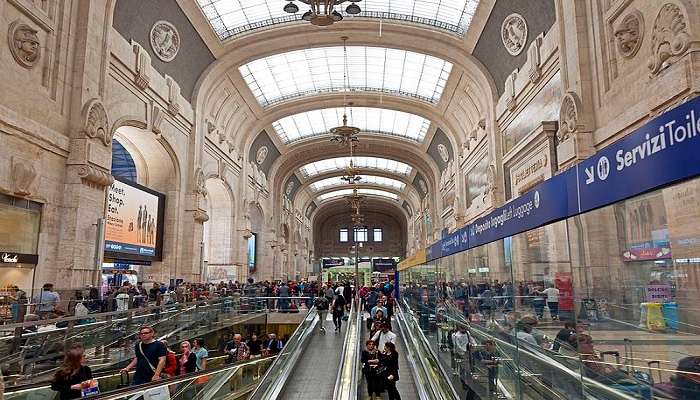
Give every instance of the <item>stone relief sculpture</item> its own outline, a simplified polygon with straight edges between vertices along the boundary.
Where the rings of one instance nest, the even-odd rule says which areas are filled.
[[[482,196],[483,196],[483,201],[486,202],[486,200],[490,194],[493,194],[496,188],[496,180],[497,176],[496,169],[494,165],[490,165],[487,167],[486,176],[487,184]]]
[[[259,166],[260,165],[264,162],[267,157],[268,153],[268,148],[265,146],[261,146],[258,150],[256,154],[256,162]]]
[[[290,196],[290,195],[294,189],[295,185],[296,184],[292,181],[289,181],[287,185],[285,191],[286,196]]]
[[[643,25],[643,15],[638,11],[633,11],[633,12],[625,16],[614,32],[618,50],[624,58],[630,58],[634,56],[640,48],[642,41],[644,32]]]
[[[197,168],[195,175],[195,184],[194,193],[199,194],[206,197],[208,193],[206,187],[206,176],[201,168]]]
[[[161,20],[156,22],[152,27],[149,35],[151,47],[158,58],[165,62],[171,62],[177,55],[181,46],[180,36],[176,28],[169,22]]]
[[[428,193],[428,191],[426,183],[425,184],[424,180],[420,179],[418,182],[420,188],[424,195]]]
[[[683,54],[688,48],[690,39],[685,15],[677,4],[667,3],[662,6],[657,16],[653,26],[651,39],[652,45],[652,55],[648,63],[648,67],[652,75],[656,75],[663,69],[674,62],[676,58]]]
[[[579,102],[576,94],[572,92],[568,92],[562,99],[560,107],[559,120],[559,129],[557,133],[557,137],[560,143],[568,139],[577,129],[580,109],[579,106],[580,102]]]
[[[447,163],[449,160],[449,153],[447,148],[444,144],[440,143],[437,147],[438,152],[443,162]]]
[[[520,54],[523,50],[527,41],[528,29],[526,21],[520,14],[514,13],[505,18],[501,27],[501,36],[504,46],[510,55],[516,56]]]
[[[85,105],[83,113],[84,117],[84,126],[83,131],[86,136],[90,138],[96,138],[101,139],[104,145],[107,146],[111,145],[112,139],[112,133],[110,132],[107,114],[103,105],[98,99],[92,99]]]
[[[37,176],[37,172],[34,166],[35,162],[33,162],[12,157],[11,162],[12,167],[13,189],[14,194],[21,197],[29,196],[31,193],[31,187]]]
[[[34,67],[39,61],[41,54],[41,49],[39,39],[37,33],[39,32],[28,25],[15,20],[9,27],[8,37],[10,50],[12,55],[19,64],[24,67],[30,69]]]

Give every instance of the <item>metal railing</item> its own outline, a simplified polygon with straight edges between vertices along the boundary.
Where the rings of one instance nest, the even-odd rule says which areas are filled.
[[[336,379],[333,397],[333,400],[356,400],[358,397],[359,379],[359,372],[361,368],[360,358],[361,354],[361,343],[362,313],[359,309],[359,305],[356,301],[351,304],[351,311],[347,322],[349,322],[344,342],[340,360],[340,367]]]
[[[309,338],[312,334],[317,322],[317,313],[314,306],[312,307],[302,323],[296,329],[291,337],[267,372],[249,398],[249,400],[276,400],[282,391],[287,380],[291,375],[293,369],[304,350]]]

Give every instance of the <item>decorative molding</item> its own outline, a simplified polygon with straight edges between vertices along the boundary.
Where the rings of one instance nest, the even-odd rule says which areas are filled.
[[[171,77],[165,74],[166,83],[168,87],[168,111],[173,115],[179,114],[181,107],[179,104],[180,88],[179,84]]]
[[[670,3],[666,3],[661,8],[655,20],[652,31],[651,42],[651,51],[652,55],[649,60],[648,65],[652,75],[656,75],[663,69],[674,63],[689,47],[690,41],[690,37],[686,20],[686,16],[678,5]]]
[[[437,146],[437,148],[438,152],[443,162],[447,163],[450,159],[449,152],[447,148],[444,144],[440,143]]]
[[[263,164],[269,152],[267,146],[261,146],[256,153],[256,157],[255,162],[259,165]]]
[[[164,119],[164,112],[158,105],[153,105],[152,110],[151,126],[151,130],[157,135],[162,135],[162,123]]]
[[[527,42],[528,30],[526,21],[522,15],[514,13],[506,17],[503,22],[501,28],[501,36],[502,42],[506,50],[513,56],[519,55],[523,50]]]
[[[566,141],[571,136],[578,131],[581,109],[581,102],[576,93],[569,90],[562,99],[560,104],[559,121],[559,129],[557,133],[557,136],[559,143]]]
[[[114,182],[114,177],[109,173],[88,164],[78,165],[77,176],[81,179],[82,183],[94,188],[99,189],[109,186]]]
[[[15,20],[9,25],[8,36],[8,42],[11,54],[18,64],[25,68],[30,69],[36,65],[41,57],[41,45],[37,34],[37,30],[19,20]]]
[[[110,146],[112,141],[113,132],[109,129],[109,123],[107,114],[103,104],[99,99],[93,98],[87,102],[83,109],[83,127],[82,132],[88,137],[101,139],[105,146]]]
[[[210,219],[207,212],[206,211],[201,209],[198,209],[193,211],[193,217],[194,221],[201,223],[207,222]]]
[[[151,65],[151,58],[147,51],[138,43],[132,40],[131,42],[132,48],[136,58],[135,63],[135,73],[134,82],[139,89],[144,90],[149,87],[150,77],[148,74],[148,70]]]
[[[632,58],[638,51],[643,40],[644,28],[643,16],[639,11],[634,10],[623,18],[621,22],[614,31],[618,51],[623,58]]]
[[[37,176],[37,172],[34,166],[36,162],[25,160],[12,156],[11,159],[11,166],[13,186],[13,194],[17,196],[24,197],[31,195],[32,186]]]
[[[161,20],[154,23],[149,33],[150,43],[155,55],[161,60],[166,63],[172,61],[177,55],[181,46],[181,39],[179,33],[173,24],[167,21]]]
[[[507,99],[506,106],[509,111],[513,111],[516,107],[517,103],[515,95],[515,83],[517,79],[518,74],[518,70],[516,68],[507,78],[505,84],[505,95],[508,95]]]
[[[529,61],[528,76],[530,81],[533,85],[537,83],[541,79],[542,75],[542,70],[540,50],[544,38],[544,34],[540,34],[533,41],[528,49],[528,57]]]

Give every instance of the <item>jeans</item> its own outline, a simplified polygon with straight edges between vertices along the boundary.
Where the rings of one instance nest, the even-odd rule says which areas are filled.
[[[339,330],[341,329],[343,313],[335,312],[333,312],[333,322],[337,330]]]
[[[319,326],[321,330],[325,330],[324,325],[325,322],[327,318],[327,315],[328,311],[326,310],[317,310],[317,311],[319,318]]]
[[[558,319],[558,302],[547,302],[547,303],[552,319]]]

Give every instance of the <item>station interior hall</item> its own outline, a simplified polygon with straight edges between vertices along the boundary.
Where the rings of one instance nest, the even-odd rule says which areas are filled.
[[[0,400],[245,400],[700,400],[700,0],[0,0],[0,75],[0,136]]]

